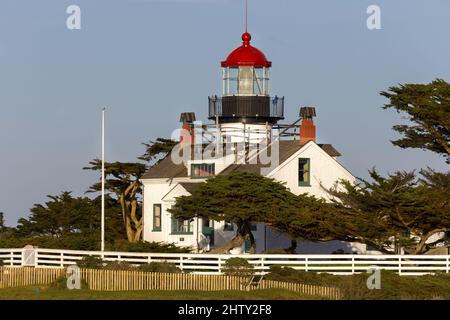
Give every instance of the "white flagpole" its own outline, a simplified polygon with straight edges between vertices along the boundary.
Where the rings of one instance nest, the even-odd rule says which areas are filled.
[[[103,107],[102,110],[102,158],[101,181],[101,251],[103,252],[105,248],[105,115],[106,107]]]

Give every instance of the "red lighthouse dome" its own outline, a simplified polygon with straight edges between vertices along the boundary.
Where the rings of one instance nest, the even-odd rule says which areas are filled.
[[[225,61],[222,61],[221,66],[225,68],[228,67],[250,66],[257,67],[271,67],[272,63],[268,61],[263,52],[258,49],[250,44],[251,37],[250,33],[246,32],[242,35],[243,44],[231,52]]]

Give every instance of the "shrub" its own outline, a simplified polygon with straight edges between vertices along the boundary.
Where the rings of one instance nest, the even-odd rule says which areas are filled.
[[[140,271],[149,272],[173,273],[179,273],[182,271],[175,264],[166,262],[151,262],[151,263],[143,265],[142,264],[139,268]]]
[[[352,275],[334,275],[326,273],[305,272],[286,267],[272,266],[269,273],[265,277],[266,279],[307,284],[336,287],[340,289],[343,295],[343,299],[354,300],[379,299],[393,299],[397,300],[404,299],[450,299],[450,275],[446,274],[442,274],[418,276],[400,276],[394,272],[381,270],[381,290],[371,290],[367,288],[367,279],[371,275],[367,273],[363,273]]]
[[[263,252],[265,254],[290,254],[292,253],[287,251],[289,250],[282,248],[272,248],[274,249],[269,249]]]
[[[225,265],[223,269],[223,271],[225,275],[239,276],[251,276],[254,274],[253,265],[250,264],[246,259],[240,258],[234,257],[236,258],[230,258],[226,260]]]
[[[64,274],[63,276],[58,277],[55,281],[50,284],[50,287],[53,288],[61,290],[69,290],[67,286],[67,278]],[[82,279],[81,280],[81,288],[79,289],[88,289],[88,286],[86,281]]]
[[[22,248],[28,245],[32,245],[36,247],[52,249],[59,249],[63,248],[73,250],[98,250],[100,245],[99,244],[98,235],[93,233],[77,233],[65,235],[60,237],[44,236],[23,236],[16,232],[8,231],[1,235],[0,236],[0,248]]]
[[[118,240],[114,242],[113,251],[134,252],[144,252],[167,253],[189,253],[193,250],[191,248],[183,247],[179,247],[172,243],[156,242],[144,242],[146,241],[130,243],[126,240]]]
[[[104,269],[111,270],[121,270],[125,271],[130,270],[134,270],[136,269],[134,266],[127,262],[123,261],[109,261],[111,262],[107,262],[103,267]]]
[[[77,262],[77,266],[81,268],[92,269],[100,269],[102,268],[104,263],[102,259],[98,257],[92,256],[86,256]]]
[[[0,266],[1,268],[4,264],[3,260],[1,258],[0,260]]]

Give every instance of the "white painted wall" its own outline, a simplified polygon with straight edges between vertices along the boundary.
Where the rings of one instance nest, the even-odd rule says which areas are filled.
[[[353,176],[333,158],[313,142],[310,142],[268,175],[278,181],[285,182],[290,191],[296,194],[307,193],[319,197],[330,198],[321,185],[327,188],[332,188],[339,179],[356,180]],[[204,180],[186,178],[169,180],[165,179],[155,179],[143,180],[144,190],[144,241],[159,241],[173,243],[182,246],[190,246],[197,249],[199,241],[201,249],[205,243],[202,239],[201,228],[202,224],[201,219],[194,219],[194,229],[192,235],[171,235],[171,215],[166,211],[175,202],[177,197],[189,194],[178,182],[195,182],[202,183]],[[317,253],[328,254],[340,249],[347,253],[355,252],[366,253],[366,246],[362,244],[337,241],[318,243],[300,241],[296,252],[303,253]],[[263,252],[267,249],[286,248],[290,246],[290,240],[261,224],[253,232],[257,245],[257,253]],[[298,158],[310,158],[311,186],[299,186],[298,181]],[[214,236],[216,246],[221,245],[232,239],[235,231],[224,231],[224,222],[214,222],[215,231]],[[153,207],[154,203],[162,203],[162,232],[153,232]],[[227,165],[233,163],[233,157],[229,158],[216,160],[216,174],[225,169]],[[245,246],[241,248],[236,248],[231,252],[236,254],[243,253]],[[211,162],[212,160],[193,162]],[[188,171],[190,166],[191,160],[188,165]]]
[[[194,222],[194,233],[191,235],[171,235],[171,214],[167,210],[172,204],[174,202],[173,197],[169,199],[165,199],[165,196],[171,191],[173,191],[174,196],[189,195],[189,193],[177,183],[182,182],[190,181],[190,179],[175,179],[171,180],[165,179],[148,179],[143,181],[143,201],[144,223],[144,228],[143,237],[144,241],[150,241],[176,243],[177,245],[184,246],[196,246],[196,226]],[[162,204],[161,231],[153,231],[153,204]]]
[[[345,179],[353,182],[355,179],[352,174],[348,171],[334,159],[331,157],[316,144],[314,142],[310,142],[302,148],[267,176],[271,177],[281,182],[285,182],[288,189],[295,194],[308,193],[317,197],[329,199],[327,192],[321,187],[320,183],[326,188],[331,188],[340,179]],[[298,158],[310,158],[310,163],[311,187],[299,186],[298,179]]]
[[[265,140],[268,134],[270,135],[272,127],[271,125],[259,124],[245,124],[238,122],[234,123],[224,123],[220,125],[220,129],[223,137],[229,137],[229,141],[233,143],[248,141],[255,143]]]

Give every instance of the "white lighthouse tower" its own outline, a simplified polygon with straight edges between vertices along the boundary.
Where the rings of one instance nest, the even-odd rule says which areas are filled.
[[[225,60],[221,62],[222,72],[222,97],[214,96],[209,97],[209,119],[214,120],[219,128],[223,142],[242,143],[258,143],[265,139],[270,140],[273,125],[279,120],[284,119],[284,97],[270,96],[270,70],[272,63],[265,57],[264,53],[250,44],[251,38],[250,33],[246,32],[242,36],[243,44],[231,52]]]

